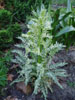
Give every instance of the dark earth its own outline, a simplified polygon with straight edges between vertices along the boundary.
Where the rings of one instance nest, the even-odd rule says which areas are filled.
[[[67,50],[63,50],[56,54],[53,59],[53,62],[64,62],[64,61],[68,63],[65,67],[64,65],[64,70],[65,68],[68,74],[68,77],[60,79],[60,83],[61,83],[64,89],[60,89],[57,85],[53,84],[53,88],[54,92],[52,93],[49,91],[47,100],[75,100],[75,47],[71,47],[67,52]],[[5,95],[0,97],[0,100],[45,100],[43,99],[45,98],[41,97],[41,94],[35,95],[37,96],[30,94],[31,95],[26,95],[22,92],[19,90],[18,91],[15,84],[11,86],[10,87],[10,82],[8,82],[8,84],[6,88],[4,89],[4,93]],[[18,77],[17,76],[15,69],[13,69],[9,72],[15,75],[14,76]],[[5,99],[9,96],[11,96],[11,98],[15,98],[14,97],[17,99]]]

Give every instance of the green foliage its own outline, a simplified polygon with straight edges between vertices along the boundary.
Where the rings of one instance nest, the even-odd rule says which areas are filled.
[[[12,24],[11,26],[6,29],[0,30],[0,50],[4,48],[9,47],[16,39],[16,37],[20,36],[22,32],[20,25],[17,23],[16,24]]]
[[[72,88],[75,88],[75,82],[70,82],[72,81],[67,80],[67,85]]]
[[[1,58],[0,59],[0,86],[5,86],[6,85],[6,81],[7,77],[6,78],[7,74],[6,76],[7,72],[7,69],[3,62]]]
[[[52,0],[52,4],[63,5],[67,5],[67,0]],[[73,0],[69,0],[71,1],[73,6],[75,6],[75,1]]]
[[[13,43],[13,39],[14,41],[16,37],[20,36],[22,31],[20,25],[18,23],[12,24],[13,23],[12,20],[13,22],[12,17],[12,12],[9,11],[4,9],[0,9],[0,50],[4,48],[9,47],[9,45]]]
[[[16,24],[12,24],[8,29],[10,33],[11,31],[13,33],[13,37],[14,39],[19,36],[21,35],[22,31],[21,27],[18,23],[14,23]]]
[[[3,52],[0,52],[0,57],[1,55],[0,60],[0,89],[2,89],[2,87],[4,87],[7,83],[7,77],[8,67],[6,66],[9,66],[9,63],[12,57],[10,54],[10,52],[9,50],[7,54],[6,52],[5,56]],[[1,93],[1,90],[0,91]]]
[[[67,11],[66,11],[63,13],[61,13],[61,9],[57,9],[54,13],[52,19],[52,26],[53,30],[52,28],[52,34],[54,38],[54,40],[52,41],[56,41],[56,40],[63,43],[67,46],[67,48],[75,43],[75,37],[74,39],[75,35],[75,14],[74,16],[71,8],[71,4],[69,0],[68,0],[67,7]]]
[[[71,12],[72,11],[71,6],[71,0],[67,0],[67,12]]]
[[[5,8],[13,13],[13,16],[14,20],[20,22],[20,21],[25,22],[26,20],[26,16],[31,15],[31,13],[32,9],[36,9],[38,6],[39,8],[42,2],[44,3],[47,8],[50,2],[51,4],[51,0],[45,0],[47,1],[43,0],[4,0],[5,4]]]
[[[11,32],[10,32],[7,30],[0,30],[0,49],[7,47],[9,47],[9,43],[10,44],[13,42],[13,38],[11,37],[13,37]]]
[[[11,12],[4,9],[0,9],[0,29],[5,28],[7,28],[11,21]]]
[[[4,48],[5,48],[9,47],[13,42],[14,44],[14,42],[16,39],[16,37],[20,36],[22,32],[20,25],[17,23],[13,24],[10,25],[12,26],[10,26],[6,29],[4,29],[0,30],[0,50]]]
[[[17,45],[16,46],[16,47],[25,49],[25,52],[24,52],[20,50],[13,50],[12,52],[17,54],[15,59],[12,60],[13,62],[18,64],[21,69],[19,72],[19,76],[15,82],[23,81],[26,83],[24,84],[32,83],[34,88],[34,92],[32,93],[37,94],[40,90],[41,92],[45,98],[45,99],[47,98],[48,90],[49,88],[52,92],[52,83],[56,83],[60,88],[62,88],[61,83],[60,85],[58,77],[65,77],[66,75],[66,71],[63,69],[60,68],[66,64],[67,63],[58,63],[52,64],[52,59],[55,54],[64,47],[63,45],[56,42],[54,45],[52,42],[52,35],[48,33],[50,32],[47,30],[51,30],[52,29],[51,26],[50,17],[48,13],[42,4],[41,9],[42,10],[37,10],[37,12],[34,11],[33,13],[34,15],[30,22],[29,22],[28,26],[29,30],[27,34],[23,34],[21,35],[23,36],[18,38],[23,42],[21,44]]]

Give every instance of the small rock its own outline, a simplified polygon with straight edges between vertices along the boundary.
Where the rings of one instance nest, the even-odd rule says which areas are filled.
[[[28,95],[29,94],[32,92],[32,89],[30,85],[28,85],[26,86],[24,82],[20,82],[16,84],[17,89],[23,92],[23,93]]]

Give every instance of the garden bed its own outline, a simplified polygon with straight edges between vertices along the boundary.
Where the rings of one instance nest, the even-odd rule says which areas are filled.
[[[44,0],[40,0],[41,2],[37,1],[33,3],[33,0],[24,1],[18,0],[13,1],[7,0],[1,0],[0,3],[1,4],[0,11],[0,100],[52,100],[75,100],[75,18],[74,11],[75,13],[74,6],[72,9],[71,1],[67,0],[67,8],[65,2],[62,6],[61,3],[53,5],[52,4],[52,8],[50,8],[50,0],[47,0],[45,3]],[[30,20],[29,22],[27,21]]]
[[[71,48],[67,51],[65,50],[63,50],[56,54],[54,58],[53,57],[53,62],[56,63],[56,62],[60,62],[64,61],[68,63],[68,64],[63,68],[67,70],[68,76],[69,77],[60,79],[60,83],[61,83],[64,89],[60,89],[59,87],[54,84],[53,87],[54,92],[53,93],[49,92],[48,97],[48,99],[46,100],[75,100],[75,47]],[[0,100],[39,100],[37,99],[42,100],[44,100],[41,96],[40,92],[37,96],[36,94],[36,96],[31,94],[29,95],[27,95],[21,91],[16,88],[16,84],[15,84],[11,86],[10,87],[10,83],[12,82],[8,81],[8,85],[7,86],[4,90],[4,94],[7,96],[0,97],[1,98]],[[16,76],[17,78],[17,75],[14,67],[10,67],[10,69],[11,69],[9,74],[12,74],[14,76],[13,78],[14,80]]]

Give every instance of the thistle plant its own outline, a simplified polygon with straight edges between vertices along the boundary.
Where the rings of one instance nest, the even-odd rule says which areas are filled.
[[[21,69],[18,73],[19,73],[18,80],[17,78],[16,82],[24,81],[26,85],[31,82],[34,88],[34,89],[33,93],[36,94],[40,91],[46,99],[47,98],[48,90],[49,88],[52,92],[53,91],[51,86],[53,82],[54,83],[55,83],[61,88],[62,88],[61,83],[60,85],[58,77],[65,77],[66,75],[66,71],[64,69],[60,68],[66,64],[67,63],[62,62],[60,63],[52,64],[52,59],[55,54],[64,47],[63,45],[56,42],[56,44],[53,44],[52,41],[52,36],[47,31],[52,29],[51,24],[50,17],[48,13],[42,4],[41,10],[37,10],[37,12],[34,11],[33,13],[34,15],[32,19],[31,17],[31,20],[28,25],[29,30],[27,34],[22,34],[22,36],[21,37],[17,37],[23,42],[21,44],[15,45],[17,46],[15,47],[22,48],[26,51],[23,52],[22,50],[12,50],[14,51],[12,52],[17,54],[16,59],[13,60],[13,62],[17,63]]]

